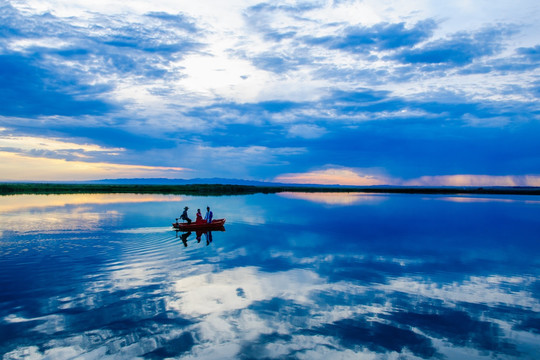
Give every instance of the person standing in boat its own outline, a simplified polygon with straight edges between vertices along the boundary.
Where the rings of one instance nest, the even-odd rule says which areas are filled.
[[[211,210],[210,211],[210,207],[207,207],[207,212],[205,216],[205,219],[207,223],[211,223],[212,221],[213,214]]]
[[[184,210],[181,216],[180,215],[180,219],[184,220],[188,222],[188,224],[191,224],[191,220],[188,216],[187,211],[189,208],[186,206],[184,209]]]
[[[201,211],[202,210],[198,209],[197,208],[196,219],[195,223],[198,224],[205,223],[205,221],[202,216]]]

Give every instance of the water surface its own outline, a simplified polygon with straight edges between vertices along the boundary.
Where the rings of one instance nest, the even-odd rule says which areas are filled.
[[[284,194],[211,197],[118,194],[64,195],[21,195],[0,197],[0,352],[4,359],[131,359],[135,358],[222,359],[398,359],[539,359],[540,350],[540,293],[539,270],[540,198],[532,196],[475,196],[327,194],[282,193]],[[193,217],[197,208],[205,209],[210,204],[216,218],[226,217],[225,231],[202,234],[174,232],[170,225],[187,205]]]

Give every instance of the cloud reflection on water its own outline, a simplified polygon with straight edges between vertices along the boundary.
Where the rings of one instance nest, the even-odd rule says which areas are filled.
[[[173,345],[179,338],[186,345],[175,357],[181,359],[279,358],[290,357],[301,359],[344,358],[397,358],[404,355],[412,359],[455,358],[456,352],[471,358],[489,358],[495,354],[504,358],[520,358],[520,350],[509,340],[521,338],[524,332],[514,329],[513,318],[504,319],[496,308],[492,310],[485,305],[539,311],[539,302],[528,291],[518,291],[505,297],[507,286],[518,285],[533,286],[534,278],[490,276],[447,285],[425,279],[389,278],[375,286],[358,285],[353,281],[330,281],[314,271],[293,268],[287,271],[267,272],[251,265],[221,270],[215,266],[209,269],[207,264],[185,263],[196,274],[175,279],[179,273],[172,274],[165,282],[172,284],[167,295],[151,296],[145,288],[152,287],[153,280],[164,275],[155,269],[163,264],[147,262],[112,268],[111,277],[100,280],[101,286],[88,288],[78,298],[99,295],[93,305],[88,308],[86,318],[92,317],[95,324],[134,321],[134,331],[124,325],[118,329],[83,331],[77,335],[50,340],[43,352],[35,346],[20,347],[7,354],[5,359],[15,359],[26,353],[33,359],[103,358],[107,359],[137,357],[167,348],[172,352],[179,350]],[[69,329],[72,335],[75,329],[75,313],[68,312],[33,319],[5,318],[6,322],[34,322],[33,330],[52,336]],[[107,309],[108,297],[119,297],[111,309]],[[182,327],[170,326],[177,321],[185,322]],[[123,276],[137,281],[123,282]]]
[[[176,202],[184,200],[184,197],[176,195],[133,194],[60,194],[38,195],[13,195],[1,196],[0,209],[1,212],[15,212],[29,209],[63,207],[70,205],[111,204],[128,203],[163,202]]]
[[[16,213],[12,213],[5,216],[0,214],[0,228],[16,232],[23,233],[37,232],[44,233],[67,231],[95,231],[103,227],[105,223],[114,223],[122,215],[118,212],[113,210],[98,212],[83,206],[79,206],[73,208],[42,212],[23,211]]]
[[[517,255],[538,251],[531,240],[537,217],[522,208],[519,202],[495,202],[497,214],[511,226],[516,219],[531,232],[521,231],[510,243],[498,242],[499,230],[486,228],[477,213],[485,204],[430,201],[412,196],[387,196],[383,207],[331,207],[276,196],[190,199],[192,203],[212,200],[221,213],[233,208],[239,221],[232,221],[225,232],[216,232],[211,246],[198,246],[192,233],[186,248],[173,232],[163,231],[177,205],[163,202],[136,207],[81,205],[66,208],[95,213],[118,212],[118,223],[102,222],[105,228],[94,232],[63,230],[54,236],[48,236],[49,248],[29,254],[0,254],[18,268],[0,270],[0,280],[7,290],[0,295],[0,329],[6,338],[0,341],[0,350],[5,349],[4,359],[71,359],[130,359],[134,358],[217,359],[257,358],[338,359],[360,358],[371,359],[457,359],[466,358],[533,359],[538,352],[540,299],[535,259]],[[343,218],[346,225],[351,211],[363,218],[363,226],[343,230],[314,228],[313,224],[327,217]],[[436,209],[456,217],[456,223],[472,216],[471,226],[456,230],[449,225],[443,235]],[[265,217],[272,226],[241,221],[251,211]],[[29,234],[14,234],[12,239],[37,245],[40,239]],[[464,232],[482,228],[464,243],[457,241]],[[55,214],[59,209],[53,208],[41,214]],[[242,205],[239,215],[231,204]]]
[[[439,200],[460,203],[487,203],[496,202],[511,203],[522,202],[530,204],[540,204],[540,201],[533,197],[526,196],[507,198],[509,197],[499,196],[483,197],[468,195],[470,196],[450,196],[438,197],[435,199]]]
[[[55,195],[13,195],[0,197],[0,236],[3,230],[7,230],[25,233],[32,232],[77,231],[95,231],[101,228],[106,224],[117,223],[122,214],[116,210],[105,209],[99,210],[98,205],[162,202],[177,202],[182,201],[184,197],[173,195],[134,194],[63,194]]]
[[[512,329],[512,325],[499,318],[493,318],[485,311],[477,314],[469,308],[485,305],[501,305],[538,311],[539,302],[526,292],[520,292],[507,296],[503,284],[525,282],[530,285],[533,280],[516,277],[509,279],[477,278],[447,287],[434,282],[415,283],[406,279],[396,279],[375,287],[359,286],[349,282],[329,283],[314,272],[293,270],[276,273],[265,273],[258,268],[232,268],[216,273],[185,278],[174,283],[178,298],[167,304],[170,308],[197,321],[193,329],[199,342],[186,358],[219,356],[219,350],[225,347],[231,350],[239,344],[246,344],[235,351],[249,358],[249,351],[256,351],[257,357],[277,358],[290,356],[304,358],[324,348],[323,353],[343,356],[352,355],[370,355],[375,358],[384,353],[392,357],[407,354],[417,358],[427,358],[452,355],[455,346],[469,348],[468,354],[473,356],[475,348],[489,356],[495,353],[518,356],[520,352],[508,340],[523,336]],[[301,348],[293,339],[302,337]],[[442,341],[450,344],[436,347]]]
[[[326,193],[322,192],[283,192],[277,194],[280,196],[291,199],[299,199],[329,205],[350,205],[366,203],[367,204],[378,204],[384,201],[386,197],[385,195],[376,195],[360,193],[334,193],[330,192]]]

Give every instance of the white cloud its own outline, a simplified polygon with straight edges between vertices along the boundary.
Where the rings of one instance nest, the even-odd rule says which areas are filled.
[[[536,312],[540,311],[540,303],[530,292],[521,290],[513,292],[507,291],[504,286],[522,284],[522,287],[528,287],[536,280],[532,278],[519,276],[513,277],[506,277],[495,275],[484,277],[472,277],[460,283],[441,284],[426,282],[422,279],[408,278],[407,277],[390,280],[387,284],[378,286],[378,288],[391,292],[401,292],[432,299],[439,299],[452,304],[463,303],[484,304],[492,307],[502,305],[530,310]]]
[[[21,151],[40,150],[54,151],[67,150],[80,153],[93,152],[107,153],[113,155],[126,150],[123,148],[110,148],[104,147],[94,144],[80,144],[53,138],[32,136],[23,136],[3,135],[0,129],[0,148],[13,148]]]
[[[257,301],[267,300],[277,297],[293,300],[300,303],[311,302],[308,293],[320,289],[324,282],[313,272],[302,270],[292,270],[287,272],[269,273],[262,272],[255,268],[245,268],[227,270],[217,274],[207,274],[190,277],[179,280],[175,283],[175,290],[180,295],[179,299],[169,303],[169,307],[189,316],[211,315],[216,316],[232,311],[245,308]],[[303,290],[299,291],[300,286]]]
[[[42,181],[54,181],[63,180],[67,181],[88,180],[110,178],[159,177],[172,177],[184,174],[189,171],[189,169],[178,167],[168,167],[120,164],[116,163],[73,161],[67,161],[63,159],[19,155],[11,152],[0,151],[0,161],[3,171],[0,176],[0,180],[5,181],[24,181],[30,179],[38,179]]]
[[[318,138],[322,136],[327,132],[326,129],[316,125],[306,124],[298,124],[290,127],[288,131],[290,137],[299,137],[307,139],[311,139]]]

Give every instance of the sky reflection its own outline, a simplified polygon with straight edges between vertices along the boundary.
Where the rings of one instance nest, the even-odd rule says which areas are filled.
[[[182,196],[164,195],[134,194],[61,194],[59,195],[20,195],[2,196],[0,203],[0,234],[4,231],[28,232],[89,231],[94,231],[116,222],[123,214],[114,209],[102,208],[92,205],[125,204],[159,202],[178,202],[182,200]]]
[[[517,196],[516,201],[465,202],[433,201],[436,197],[389,195],[381,202],[360,202],[331,204],[289,197],[261,194],[248,196],[184,197],[178,202],[161,199],[139,203],[135,208],[132,202],[78,204],[65,209],[77,209],[80,220],[95,214],[117,214],[91,228],[35,228],[30,231],[15,231],[8,222],[0,240],[0,288],[0,351],[6,359],[70,359],[125,359],[130,358],[225,359],[322,359],[347,358],[390,359],[403,357],[413,359],[535,359],[540,350],[540,301],[538,225],[539,205]],[[225,231],[212,232],[212,242],[198,241],[196,232],[186,234],[184,240],[168,226],[185,203],[192,209],[208,204],[227,220]],[[41,217],[57,216],[58,206],[41,208]]]
[[[291,199],[300,199],[330,205],[353,205],[362,203],[371,204],[377,204],[385,200],[386,196],[384,195],[373,195],[358,193],[314,193],[304,192],[306,193],[298,192],[285,192],[277,194],[280,196]]]

